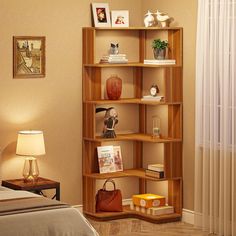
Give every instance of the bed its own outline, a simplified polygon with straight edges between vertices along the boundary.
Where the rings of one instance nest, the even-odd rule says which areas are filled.
[[[0,236],[99,236],[98,234],[85,218],[79,211],[79,210],[59,201],[48,199],[42,196],[25,191],[15,191],[4,187],[0,187]]]

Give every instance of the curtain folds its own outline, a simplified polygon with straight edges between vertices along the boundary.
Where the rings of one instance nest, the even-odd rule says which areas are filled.
[[[212,233],[227,236],[236,236],[236,156],[235,152],[236,140],[236,63],[235,55],[236,51],[236,0],[198,0],[197,50],[196,65],[196,125],[195,129],[196,133],[195,172],[195,224]]]

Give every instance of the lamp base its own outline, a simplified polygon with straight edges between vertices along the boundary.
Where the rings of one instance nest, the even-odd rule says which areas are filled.
[[[23,169],[23,173],[24,181],[27,182],[33,182],[37,181],[39,174],[39,170],[36,158],[32,157],[28,157],[26,158],[25,159],[24,167]]]

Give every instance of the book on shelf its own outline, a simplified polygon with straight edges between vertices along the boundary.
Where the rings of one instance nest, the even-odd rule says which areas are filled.
[[[123,165],[120,146],[114,146],[110,145],[112,146],[103,146],[97,147],[98,158],[99,168],[99,172],[102,173],[110,173],[118,171],[123,171]]]
[[[146,176],[147,176],[159,179],[164,178],[164,171],[155,171],[147,169],[145,171]]]
[[[155,216],[160,215],[169,214],[173,214],[174,212],[174,207],[172,206],[168,206],[168,205],[166,206],[158,207],[154,207],[150,208],[150,214]]]
[[[132,198],[133,204],[136,206],[138,206],[146,208],[162,206],[165,206],[166,202],[165,197],[163,196],[158,195],[149,193],[145,194],[143,194],[133,195]]]
[[[153,60],[151,59],[146,59],[145,61],[144,59],[144,64],[148,64],[161,65],[172,65],[176,64],[176,60],[174,59],[157,59],[159,60],[155,59]]]
[[[137,206],[132,203],[130,205],[130,209],[133,210],[147,214],[155,216],[169,214],[173,214],[174,212],[174,207],[172,206],[167,205],[158,207],[145,208],[140,206]]]
[[[148,170],[157,171],[161,172],[164,171],[164,165],[162,164],[149,164],[147,168]]]
[[[126,54],[109,54],[111,55],[106,55],[102,56],[101,61],[100,59],[100,63],[127,63],[128,61],[127,57],[126,59]]]
[[[163,101],[164,97],[165,96],[158,96],[146,95],[142,97],[141,100],[142,101],[150,101],[148,100],[153,101]]]
[[[115,166],[115,170],[118,171],[123,171],[123,164],[121,150],[120,146],[113,146],[114,160]]]

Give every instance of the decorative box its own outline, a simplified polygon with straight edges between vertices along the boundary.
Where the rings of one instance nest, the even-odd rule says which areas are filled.
[[[166,197],[158,195],[152,194],[140,194],[138,195],[133,195],[132,198],[134,205],[143,207],[147,208],[154,207],[165,206],[166,203],[165,198]]]

